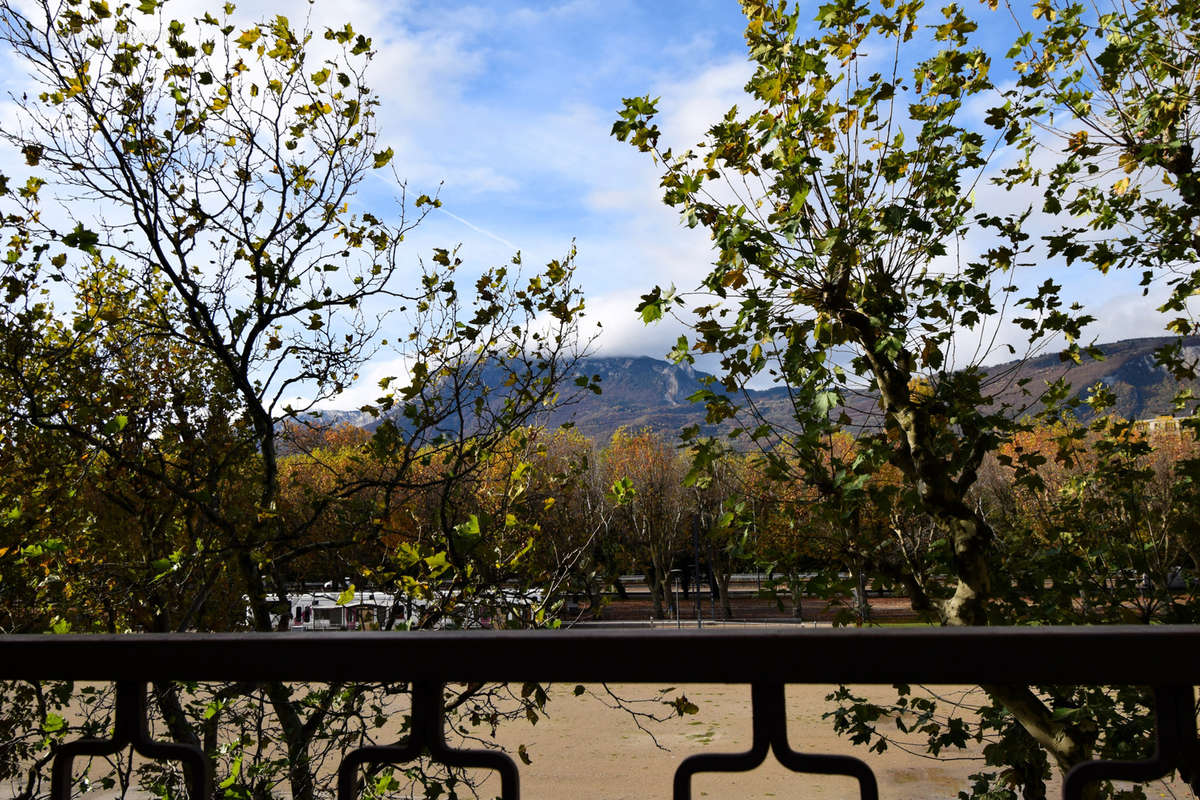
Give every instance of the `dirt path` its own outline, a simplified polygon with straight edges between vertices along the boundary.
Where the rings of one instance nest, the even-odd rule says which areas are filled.
[[[642,800],[646,798],[670,798],[673,773],[680,760],[694,753],[738,752],[748,749],[751,741],[749,687],[711,684],[680,687],[670,698],[684,692],[700,709],[697,714],[648,726],[665,750],[655,748],[648,734],[638,731],[627,713],[606,706],[602,687],[589,687],[589,693],[575,698],[569,686],[554,687],[548,715],[535,726],[517,725],[502,731],[498,738],[513,750],[524,742],[533,763],[521,766],[522,797],[536,800],[567,798],[585,800]],[[883,800],[928,800],[932,798],[953,798],[968,785],[966,776],[982,767],[980,760],[934,761],[890,749],[884,754],[870,753],[833,733],[829,722],[820,717],[832,705],[823,700],[832,687],[789,686],[787,690],[789,738],[794,749],[807,752],[851,754],[865,760],[875,773]],[[768,756],[768,761],[751,773],[697,775],[693,782],[693,797],[736,798],[804,797],[809,798],[857,798],[858,787],[854,779],[789,773]],[[624,685],[611,687],[617,694],[631,697],[648,696],[647,686]],[[887,697],[888,687],[878,687],[868,694],[881,700]]]
[[[749,687],[738,685],[707,684],[678,687],[668,698],[684,693],[700,707],[696,714],[648,726],[665,750],[657,749],[647,734],[637,730],[626,712],[606,707],[602,687],[593,686],[581,697],[572,696],[572,686],[553,687],[548,716],[534,726],[516,725],[501,731],[499,739],[514,752],[519,744],[526,743],[532,764],[521,766],[521,797],[526,800],[671,800],[674,769],[687,756],[696,753],[742,752],[751,744]],[[836,735],[822,714],[834,706],[824,698],[834,687],[792,685],[787,687],[788,740],[800,752],[848,754],[864,760],[876,775],[881,800],[953,800],[970,786],[969,775],[985,769],[978,744],[968,751],[945,751],[948,760],[933,760],[892,748],[879,755]],[[761,798],[859,798],[857,782],[849,778],[796,774],[783,769],[770,754],[764,764],[748,773],[698,775],[693,779],[692,796],[726,800],[757,800]],[[1193,797],[1181,782],[1157,782],[1144,786],[1148,799]],[[892,687],[851,687],[877,703],[896,698]],[[615,685],[610,688],[623,697],[648,697],[651,693],[645,685]],[[930,687],[944,698],[972,702],[964,687]],[[1060,781],[1055,777],[1048,782],[1047,797],[1060,797]],[[498,781],[491,780],[480,794],[498,791]],[[881,727],[893,731],[892,723],[881,723]]]
[[[792,616],[790,604],[783,609],[773,598],[759,596],[756,592],[744,590],[733,593],[731,601],[732,619],[786,624],[800,621]],[[653,606],[648,593],[632,591],[626,600],[611,598],[603,608],[600,619],[607,621],[634,621],[647,622],[653,615]],[[870,601],[870,613],[875,622],[904,622],[918,620],[917,615],[912,611],[910,601],[904,597],[872,597]],[[849,597],[832,603],[816,598],[805,598],[802,602],[802,619],[808,622],[831,622],[839,610],[851,609]],[[705,622],[722,619],[723,615],[706,594],[702,594],[700,614]],[[683,623],[694,622],[696,616],[694,599],[681,598],[679,604]],[[580,621],[592,621],[591,615],[585,612],[580,617]],[[673,613],[667,616],[674,619]]]

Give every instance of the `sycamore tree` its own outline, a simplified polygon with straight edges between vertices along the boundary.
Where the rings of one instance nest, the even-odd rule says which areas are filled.
[[[6,582],[63,574],[81,592],[124,589],[127,608],[102,617],[117,629],[142,628],[148,615],[134,612],[160,594],[170,600],[148,627],[169,630],[242,626],[268,632],[281,617],[271,602],[317,553],[333,557],[375,536],[408,494],[434,486],[444,499],[460,495],[451,488],[490,468],[493,447],[554,402],[579,350],[580,295],[573,282],[572,253],[532,275],[514,263],[471,273],[453,247],[405,257],[402,240],[440,201],[425,194],[411,200],[389,166],[393,151],[377,141],[374,94],[366,82],[373,42],[349,25],[317,31],[283,17],[243,22],[231,2],[185,17],[156,2],[0,2],[0,41],[30,78],[0,136],[25,161],[27,174],[0,178],[4,241],[1,381],[3,396],[0,454],[9,464],[36,462],[36,485],[6,486],[5,511],[33,520],[44,502],[73,524],[75,541],[95,544],[83,554],[65,551],[70,536],[0,543],[0,568]],[[246,796],[264,796],[283,782],[293,798],[313,798],[332,736],[361,742],[365,726],[328,724],[361,715],[367,689],[338,685],[294,694],[284,685],[218,687],[205,697],[165,683],[155,685],[156,706],[173,738],[223,750],[214,768]],[[323,462],[322,496],[306,498],[302,514],[282,513],[281,466],[286,424],[306,425],[309,411],[344,391],[367,361],[392,346],[408,372],[385,382],[368,410],[385,419],[355,462]],[[430,558],[451,565],[456,582],[477,580],[466,509],[443,502]],[[274,722],[266,748],[286,756],[240,771],[240,756],[213,732],[226,724],[252,737],[263,712]],[[394,209],[362,208],[360,193],[374,175],[397,181],[399,199]],[[352,527],[328,523],[356,496],[368,497],[373,514]],[[90,531],[120,533],[107,554]],[[215,615],[213,592],[240,599]],[[121,520],[138,520],[144,529],[122,529]],[[81,627],[107,627],[84,615]],[[85,513],[67,514],[85,496]],[[74,732],[64,725],[48,744]]]
[[[1036,276],[1029,291],[1016,288],[1037,244],[1026,231],[1027,208],[1004,214],[975,204],[975,190],[989,181],[989,159],[999,146],[1022,143],[1038,100],[1029,86],[1003,92],[992,81],[992,58],[980,42],[980,25],[959,6],[836,1],[817,8],[815,34],[806,35],[804,8],[779,0],[742,0],[753,75],[746,86],[749,102],[715,122],[699,145],[681,152],[661,146],[655,99],[628,98],[612,131],[661,163],[664,198],[690,226],[709,230],[716,259],[693,296],[660,286],[644,296],[640,309],[646,321],[685,311],[693,336],[681,338],[673,357],[688,362],[697,352],[718,354],[721,382],[704,395],[710,422],[734,418],[735,431],[758,445],[776,477],[812,485],[836,509],[856,509],[871,499],[881,520],[918,520],[933,527],[919,580],[906,581],[915,604],[950,626],[1004,622],[993,599],[1004,574],[993,524],[971,493],[986,456],[1024,424],[1001,398],[1002,383],[982,369],[997,325],[1010,321],[1024,329],[1031,350],[1053,337],[1067,340],[1067,358],[1081,357],[1075,341],[1088,317],[1064,300],[1056,282]],[[1049,773],[1124,747],[1112,701],[1039,687],[986,686],[977,735],[993,741],[984,758],[1002,771],[981,772],[971,793],[1010,792],[1043,797]],[[783,384],[791,395],[793,425],[769,423],[731,400],[751,380]],[[933,752],[966,740],[962,721],[938,728],[926,744]],[[857,446],[843,460],[826,445],[836,431],[857,428]],[[901,478],[893,490],[868,494],[870,478],[888,464]],[[864,702],[847,698],[850,719],[880,719]],[[698,468],[720,448],[698,439]],[[875,725],[855,739],[878,744]],[[916,540],[897,529],[900,542]]]
[[[995,392],[982,369],[961,357],[962,335],[989,333],[1027,248],[1019,217],[1000,217],[974,207],[972,197],[1000,135],[986,138],[966,109],[970,103],[994,98],[988,54],[971,44],[977,25],[952,5],[925,28],[916,6],[832,4],[820,8],[818,37],[800,38],[800,12],[780,3],[745,2],[748,44],[757,70],[747,86],[755,108],[731,111],[711,128],[701,148],[678,153],[660,148],[655,103],[647,98],[629,99],[613,131],[663,162],[665,201],[680,208],[687,224],[710,229],[718,259],[700,287],[704,299],[692,306],[694,340],[681,340],[674,354],[684,361],[701,351],[720,354],[724,392],[707,392],[710,419],[736,415],[730,397],[751,379],[767,377],[791,391],[794,424],[789,431],[748,419],[738,428],[763,447],[781,473],[801,476],[828,493],[861,491],[867,476],[884,463],[893,463],[905,477],[907,492],[897,498],[939,518],[951,539],[956,577],[949,596],[928,598],[950,624],[980,624],[986,621],[988,523],[966,499],[980,464],[1012,426],[1008,408],[990,402]],[[1085,319],[1062,308],[1058,287],[1049,281],[1028,296],[1009,303],[1029,312],[1019,319],[1034,341],[1052,332],[1076,333]],[[876,431],[860,438],[851,461],[827,456],[829,435],[850,421],[837,409],[854,393],[867,390],[878,407]],[[658,287],[644,298],[641,311],[648,320],[686,304],[686,297]],[[935,54],[916,63],[906,63],[901,53],[919,41]],[[866,59],[886,68],[867,72]],[[967,236],[991,239],[983,248]]]
[[[1081,261],[1104,273],[1114,270],[1136,270],[1144,288],[1162,288],[1162,311],[1167,329],[1182,336],[1195,332],[1195,322],[1187,301],[1200,289],[1200,275],[1195,266],[1200,255],[1200,184],[1196,176],[1196,141],[1200,131],[1200,113],[1195,100],[1200,59],[1200,4],[1158,2],[1075,4],[1045,1],[1026,9],[1009,9],[1022,32],[1012,49],[1019,85],[1038,102],[1004,109],[1007,123],[1024,125],[1023,158],[1004,174],[1007,183],[1042,185],[1045,210],[1070,212],[1072,221],[1048,237],[1052,252],[1061,253],[1068,262]],[[1194,377],[1195,358],[1188,359],[1178,344],[1163,350],[1160,357],[1180,377]]]

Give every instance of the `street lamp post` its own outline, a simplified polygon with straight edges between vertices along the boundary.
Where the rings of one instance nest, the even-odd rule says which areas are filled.
[[[674,600],[677,628],[681,627],[679,600],[679,586],[681,579],[681,569],[672,569],[669,574],[674,593]]]
[[[694,598],[696,620],[698,629],[702,627],[702,610],[700,595],[701,580],[700,575],[699,544],[700,523],[698,518],[693,525],[693,548],[694,566],[693,570],[695,591]]]

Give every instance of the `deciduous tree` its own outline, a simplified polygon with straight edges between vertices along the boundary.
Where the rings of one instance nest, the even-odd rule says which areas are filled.
[[[662,163],[664,200],[679,209],[686,224],[706,228],[714,241],[715,264],[699,283],[700,299],[688,308],[692,338],[681,338],[673,356],[689,362],[697,351],[720,356],[720,385],[705,396],[710,422],[736,416],[735,396],[750,380],[767,378],[788,388],[794,424],[782,427],[744,413],[740,426],[782,476],[804,481],[846,508],[885,463],[897,468],[903,480],[893,493],[876,495],[893,509],[928,516],[946,544],[950,582],[913,583],[915,606],[933,608],[947,625],[985,625],[997,575],[994,528],[969,495],[985,457],[1014,431],[1014,409],[1004,406],[981,364],[996,321],[1010,315],[1027,331],[1031,347],[1054,334],[1073,342],[1089,318],[1064,303],[1052,279],[1013,302],[1014,271],[1030,262],[1024,211],[1004,216],[975,206],[974,198],[995,147],[1020,137],[1023,95],[1001,96],[991,77],[992,59],[978,39],[979,24],[956,4],[926,10],[921,4],[832,2],[818,8],[816,35],[805,36],[801,8],[772,0],[743,0],[747,43],[755,71],[746,86],[749,108],[731,108],[696,148],[679,152],[660,147],[656,100],[628,98],[612,131]],[[1062,696],[1047,697],[1028,687],[987,686],[987,691],[1063,771],[1090,757],[1096,738],[1095,719],[1058,713]],[[874,399],[878,418],[860,434],[852,458],[823,462],[823,444],[830,433],[853,423],[839,408],[856,391]],[[647,322],[687,305],[687,297],[660,286],[644,296],[640,309]],[[989,103],[1009,106],[992,133],[969,117],[968,108]],[[713,449],[701,440],[696,448],[702,465]],[[1038,778],[1024,786],[1036,795]],[[961,346],[972,337],[985,346]]]
[[[487,465],[491,449],[553,402],[577,352],[581,306],[570,255],[534,275],[521,275],[520,261],[461,277],[466,268],[454,248],[436,248],[404,288],[403,237],[440,201],[424,194],[411,201],[398,182],[399,204],[389,212],[361,207],[358,193],[369,176],[387,168],[393,151],[376,141],[374,94],[365,82],[372,41],[348,25],[316,32],[283,16],[243,23],[230,3],[189,19],[174,18],[165,3],[39,2],[29,5],[1,0],[0,39],[29,71],[32,87],[15,99],[15,120],[0,136],[23,155],[31,173],[19,188],[0,177],[9,250],[5,268],[4,354],[5,430],[22,430],[22,445],[42,437],[63,436],[65,457],[87,456],[103,463],[109,500],[132,516],[147,510],[128,501],[155,502],[151,566],[180,552],[198,564],[220,559],[222,588],[249,605],[212,626],[228,627],[249,618],[253,629],[268,631],[293,565],[316,551],[335,552],[381,532],[379,525],[314,538],[330,507],[359,492],[380,503],[376,520],[387,520],[390,500],[412,486],[416,465],[437,463],[431,479],[444,499]],[[328,494],[307,505],[304,519],[281,513],[281,427],[342,392],[385,343],[385,325],[409,373],[385,382],[371,410],[385,418],[367,448],[373,469],[330,476]],[[361,690],[342,686],[296,698],[282,684],[268,684],[261,699],[277,722],[292,797],[313,798],[325,716],[361,701]],[[456,534],[468,520],[462,509],[443,501],[433,550],[465,581],[473,573]],[[162,684],[155,694],[173,736],[195,742],[205,727],[177,686]],[[171,619],[176,628],[201,624],[187,611]],[[21,334],[25,318],[39,322],[35,338]]]

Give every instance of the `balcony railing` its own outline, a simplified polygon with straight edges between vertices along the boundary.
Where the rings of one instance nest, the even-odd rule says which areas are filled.
[[[679,764],[673,782],[675,800],[691,797],[692,776],[702,772],[747,772],[762,763],[771,751],[783,766],[795,772],[847,776],[857,779],[861,798],[874,800],[878,793],[875,777],[866,763],[854,757],[794,752],[787,740],[784,687],[788,683],[919,683],[1129,685],[1154,687],[1156,740],[1153,756],[1142,761],[1093,761],[1075,766],[1063,782],[1063,798],[1082,798],[1089,783],[1100,780],[1149,781],[1175,771],[1200,793],[1200,758],[1193,687],[1200,679],[1200,626],[926,629],[817,629],[674,631],[501,631],[409,633],[68,636],[0,636],[0,679],[113,681],[118,688],[112,737],[63,744],[53,761],[51,793],[54,800],[67,800],[71,791],[72,760],[79,756],[110,755],[130,746],[146,758],[185,762],[191,798],[210,798],[203,752],[197,747],[150,738],[145,686],[155,680],[338,682],[405,681],[412,688],[411,733],[405,745],[364,747],[345,754],[338,772],[338,800],[351,800],[358,770],[365,765],[402,764],[428,752],[433,761],[452,767],[492,769],[499,773],[503,799],[519,798],[519,771],[514,761],[498,751],[452,749],[444,738],[443,688],[447,683],[504,682],[734,683],[751,685],[753,741],[748,752],[689,756]]]

